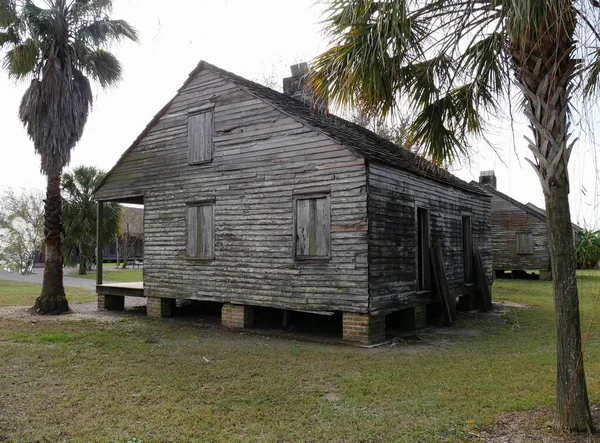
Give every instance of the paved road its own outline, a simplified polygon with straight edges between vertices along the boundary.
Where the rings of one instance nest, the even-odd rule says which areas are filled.
[[[4,270],[0,270],[0,279],[23,282],[41,284],[43,279],[43,269],[35,268],[32,275],[22,275],[18,273],[10,273]],[[66,274],[63,278],[64,285],[66,286],[82,288],[91,290],[95,290],[95,280],[93,279],[71,277]],[[110,283],[109,281],[104,283]]]

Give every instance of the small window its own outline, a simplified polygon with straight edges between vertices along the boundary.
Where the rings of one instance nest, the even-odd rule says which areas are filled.
[[[471,215],[462,215],[462,232],[463,254],[464,282],[467,283],[473,283],[474,280],[473,275],[474,274],[473,267],[473,249],[472,230]]]
[[[187,206],[187,239],[186,246],[188,258],[209,259],[214,259],[214,203],[210,203],[192,204]]]
[[[213,157],[213,144],[214,128],[213,109],[188,114],[188,164],[199,164],[212,161]]]
[[[296,258],[303,259],[326,259],[330,257],[330,236],[331,232],[330,211],[330,199],[329,195],[315,195],[309,196],[296,197],[294,200],[295,219],[294,254]]]
[[[517,233],[517,255],[524,255],[533,254],[533,240],[531,231],[522,233]]]

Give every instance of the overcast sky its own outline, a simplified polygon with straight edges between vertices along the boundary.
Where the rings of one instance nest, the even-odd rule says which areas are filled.
[[[71,166],[92,165],[108,170],[166,102],[170,100],[198,62],[204,60],[249,79],[264,82],[265,77],[276,79],[279,84],[282,78],[289,75],[289,65],[309,60],[326,48],[319,23],[321,8],[312,0],[174,0],[167,2],[156,0],[116,0],[113,17],[127,20],[140,31],[140,44],[126,43],[114,51],[124,65],[124,79],[118,86],[105,92],[95,86],[95,103],[82,139],[73,152]],[[497,146],[498,155],[481,142],[468,163],[453,172],[464,180],[476,180],[480,170],[494,169],[498,178],[498,189],[524,203],[531,202],[543,208],[543,196],[535,172],[522,158],[530,155],[522,136],[527,130],[520,117],[515,126],[516,134],[514,138],[509,121],[494,125],[488,138]],[[39,173],[39,160],[17,117],[18,104],[26,86],[8,79],[5,73],[0,72],[0,190],[9,187],[44,187],[45,181]],[[597,176],[595,145],[584,139],[579,142],[570,160],[572,220],[585,227],[599,227],[597,202],[600,192]]]

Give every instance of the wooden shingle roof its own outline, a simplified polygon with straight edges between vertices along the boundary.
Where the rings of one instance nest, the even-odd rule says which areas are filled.
[[[358,155],[368,160],[382,163],[459,188],[478,194],[488,195],[483,189],[460,179],[446,170],[435,165],[426,159],[407,149],[397,145],[392,142],[361,126],[329,113],[325,113],[314,110],[297,99],[264,86],[217,67],[202,60],[190,75],[190,79],[203,69],[208,69],[219,74],[240,86],[258,98],[265,100],[287,114],[324,133],[337,142]]]
[[[426,159],[407,149],[397,145],[365,128],[329,113],[315,111],[297,99],[264,86],[217,67],[202,60],[188,77],[175,96],[158,112],[132,144],[123,154],[113,169],[122,162],[130,151],[134,149],[166,112],[175,99],[193,80],[202,70],[207,69],[222,76],[254,96],[265,101],[281,111],[329,137],[346,148],[369,161],[379,162],[453,187],[458,188],[480,195],[489,196],[485,189],[479,186],[463,181],[446,170],[435,165]],[[97,187],[96,191],[101,188],[111,175],[111,169]]]

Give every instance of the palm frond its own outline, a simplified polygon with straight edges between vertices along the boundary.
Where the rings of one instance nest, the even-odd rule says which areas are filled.
[[[103,88],[113,85],[121,79],[122,69],[120,62],[113,54],[104,50],[100,49],[87,54],[86,56],[82,61],[82,69],[93,79],[99,82]]]
[[[8,26],[5,31],[0,31],[0,50],[4,45],[8,45],[15,46],[20,43],[19,35],[15,30],[13,26]]]
[[[130,24],[123,20],[118,20],[102,19],[104,20],[99,20],[82,27],[77,31],[76,40],[81,40],[88,44],[98,47],[112,41],[119,41],[126,38],[132,41],[138,41],[138,33]]]
[[[16,0],[0,0],[0,28],[6,27],[14,23],[17,19]]]
[[[6,52],[3,62],[3,66],[10,75],[18,79],[23,78],[33,73],[37,66],[39,54],[39,49],[36,44],[32,39],[28,39],[23,44],[18,44]]]

